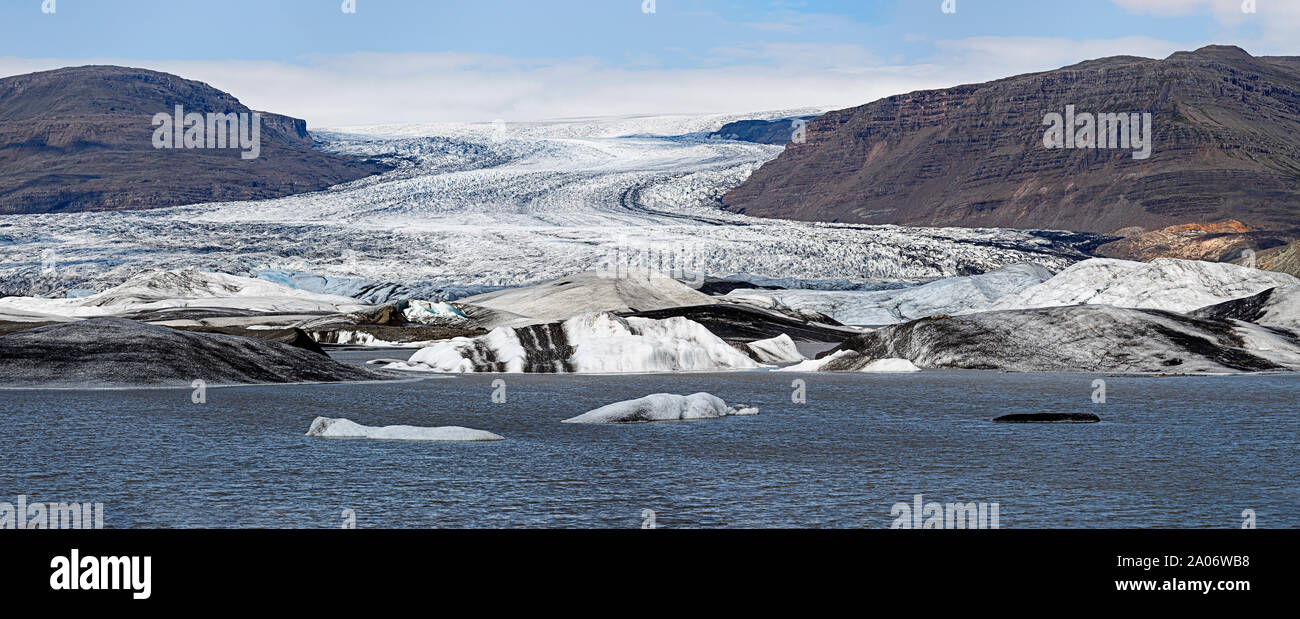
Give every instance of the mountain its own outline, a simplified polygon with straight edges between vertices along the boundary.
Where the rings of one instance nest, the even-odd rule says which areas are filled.
[[[111,66],[82,66],[0,79],[0,214],[142,209],[204,202],[269,198],[317,190],[387,170],[387,166],[370,161],[330,154],[317,150],[303,120],[262,112],[259,153],[255,159],[242,158],[249,149],[155,149],[155,114],[173,114],[178,105],[187,113],[253,113],[237,99],[206,84],[155,71]]]
[[[1276,247],[1258,253],[1255,260],[1257,268],[1272,271],[1287,273],[1300,278],[1300,241],[1296,241],[1284,246]],[[1249,259],[1245,258],[1235,261],[1239,264],[1247,263]]]
[[[709,134],[709,139],[722,139],[743,141],[780,146],[792,141],[801,120],[804,124],[816,116],[800,116],[769,120],[743,120],[726,123],[716,132]]]
[[[855,108],[831,112],[808,122],[806,143],[793,143],[721,199],[725,209],[754,216],[828,222],[1068,230],[1111,234],[1123,230],[1124,236],[1176,226],[1233,220],[1254,231],[1279,231],[1272,244],[1300,237],[1300,85],[1300,58],[1255,57],[1236,47],[1212,46],[1158,60],[1126,56],[1094,60],[1056,70],[970,85],[898,95]],[[1150,157],[1141,158],[1143,148],[1046,148],[1048,113],[1065,116],[1069,105],[1076,114],[1151,113]]]

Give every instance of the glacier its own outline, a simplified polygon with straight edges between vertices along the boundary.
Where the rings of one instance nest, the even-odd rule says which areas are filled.
[[[1100,242],[1095,235],[1043,231],[981,230],[821,224],[759,219],[721,211],[718,198],[780,152],[782,147],[707,138],[708,133],[733,120],[790,115],[782,113],[592,119],[540,123],[408,125],[340,128],[312,133],[326,150],[372,157],[394,164],[395,170],[317,192],[270,200],[204,204],[145,211],[0,216],[0,295],[62,297],[79,290],[104,291],[144,272],[189,268],[262,279],[320,294],[351,296],[364,303],[386,303],[405,298],[446,301],[501,288],[551,280],[599,268],[617,257],[643,254],[678,257],[691,271],[708,275],[751,274],[755,281],[918,281],[981,273],[1013,263],[1035,262],[1057,270],[1085,257],[1082,251]]]

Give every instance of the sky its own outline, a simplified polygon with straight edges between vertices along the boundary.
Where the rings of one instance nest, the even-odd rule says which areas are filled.
[[[1300,0],[348,0],[0,0],[0,77],[83,64],[115,64],[167,71],[223,89],[253,108],[305,118],[313,128],[382,123],[526,121],[613,115],[731,113],[800,108],[842,108],[913,90],[951,86],[1055,68],[1098,57],[1125,54],[1158,58],[1210,44],[1234,44],[1256,55],[1300,55]]]

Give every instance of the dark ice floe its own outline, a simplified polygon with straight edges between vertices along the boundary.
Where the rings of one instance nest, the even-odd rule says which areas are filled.
[[[387,377],[362,368],[340,364],[324,355],[280,342],[227,335],[181,331],[117,318],[97,318],[84,321],[40,327],[0,336],[0,386],[25,388],[190,387],[198,380],[209,386],[243,384],[278,384],[382,380]]]
[[[881,358],[904,358],[923,368],[983,369],[1055,372],[1229,373],[1300,369],[1300,339],[1271,329],[1239,321],[1201,318],[1165,311],[1084,305],[991,312],[920,320],[888,327],[853,338],[828,355],[849,351],[836,362],[826,364],[823,371],[852,371]]]

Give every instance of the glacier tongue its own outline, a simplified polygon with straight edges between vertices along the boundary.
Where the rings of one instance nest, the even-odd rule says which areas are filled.
[[[712,275],[743,273],[775,278],[920,280],[983,272],[1013,263],[1035,262],[1059,269],[1084,256],[1077,249],[1094,240],[1092,235],[1055,232],[910,228],[807,223],[757,219],[718,210],[717,198],[781,151],[780,147],[705,138],[707,132],[742,116],[694,118],[671,117],[509,125],[498,136],[488,126],[446,125],[365,128],[366,134],[318,133],[329,149],[381,158],[399,165],[394,171],[317,192],[273,200],[204,204],[152,211],[8,216],[0,217],[0,295],[63,295],[73,288],[104,290],[142,272],[186,267],[267,278],[321,292],[351,294],[370,302],[389,302],[400,296],[443,301],[485,288],[523,285],[599,268],[620,252],[635,251],[685,257],[691,270]]]

